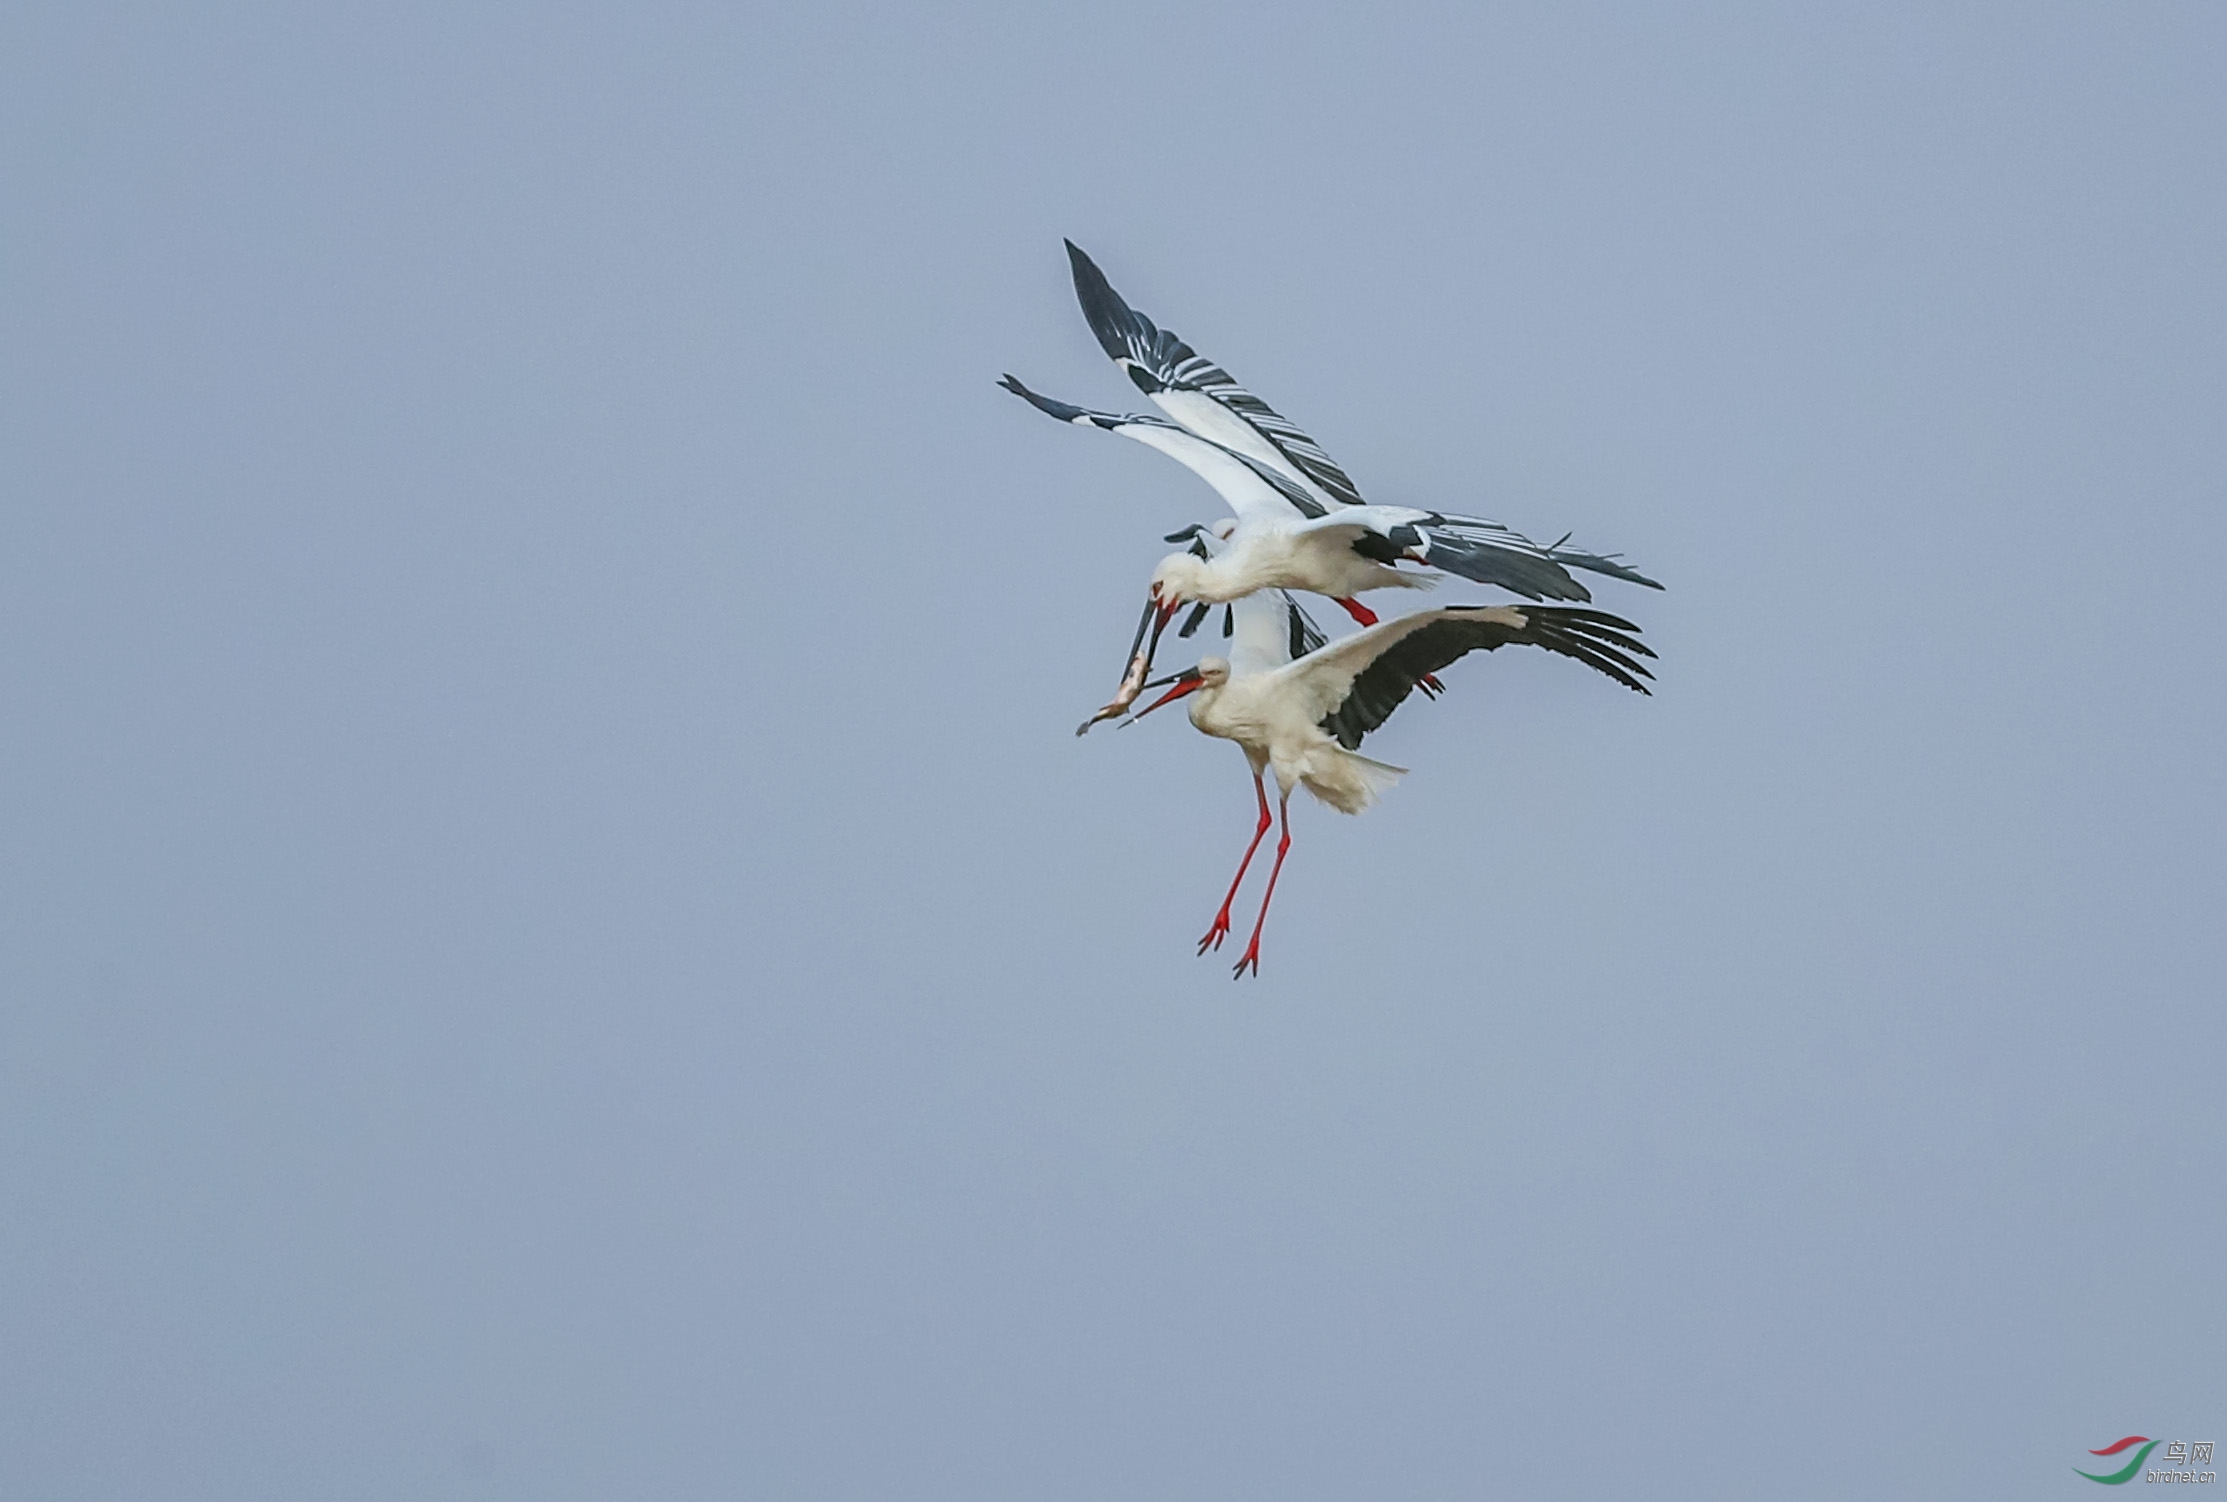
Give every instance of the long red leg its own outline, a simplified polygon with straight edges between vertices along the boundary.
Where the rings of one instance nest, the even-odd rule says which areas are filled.
[[[1362,627],[1371,627],[1378,623],[1378,618],[1375,613],[1353,598],[1339,598],[1334,601],[1341,607]]]
[[[1203,955],[1210,948],[1218,948],[1230,931],[1231,906],[1253,857],[1271,824],[1271,819],[1261,775],[1256,770],[1254,778],[1259,808],[1257,827],[1228,892],[1207,934],[1199,941],[1198,954]]]
[[[1286,790],[1280,799],[1279,810],[1281,831],[1275,859],[1258,918],[1247,949],[1233,970],[1233,978],[1244,975],[1249,966],[1257,977],[1259,965],[1259,943],[1278,876],[1291,843],[1288,822],[1288,804],[1289,794]]]

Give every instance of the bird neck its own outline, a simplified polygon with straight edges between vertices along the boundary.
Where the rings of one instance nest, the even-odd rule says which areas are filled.
[[[1229,603],[1256,591],[1264,583],[1251,555],[1243,551],[1233,551],[1199,563],[1191,583],[1190,594],[1193,599],[1212,604]]]
[[[1194,727],[1211,734],[1219,734],[1219,709],[1224,690],[1228,684],[1205,683],[1188,698],[1187,713]]]

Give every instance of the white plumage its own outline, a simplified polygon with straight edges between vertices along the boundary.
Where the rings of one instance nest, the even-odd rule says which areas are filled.
[[[1311,437],[1177,337],[1125,303],[1090,258],[1068,243],[1078,301],[1101,348],[1165,416],[1097,412],[1041,395],[1008,374],[1003,386],[1061,422],[1121,435],[1174,458],[1205,480],[1231,509],[1231,518],[1168,535],[1186,546],[1157,564],[1119,694],[1077,731],[1123,712],[1148,688],[1172,685],[1137,716],[1184,697],[1195,728],[1240,746],[1252,772],[1259,815],[1251,840],[1199,952],[1220,946],[1230,931],[1231,907],[1272,821],[1264,779],[1272,771],[1279,785],[1280,837],[1256,923],[1234,974],[1258,973],[1261,935],[1290,841],[1289,798],[1299,786],[1342,813],[1359,814],[1398,782],[1405,770],[1359,754],[1359,746],[1416,687],[1437,692],[1435,672],[1469,652],[1519,642],[1570,656],[1644,694],[1649,651],[1619,617],[1563,605],[1449,606],[1382,623],[1355,597],[1372,589],[1429,589],[1446,573],[1507,589],[1529,601],[1591,599],[1570,568],[1661,588],[1612,556],[1534,542],[1492,521],[1367,503],[1349,477]],[[1194,607],[1179,635],[1189,636],[1215,603],[1229,608],[1230,653],[1154,683],[1146,682],[1161,636],[1180,607]],[[1365,629],[1328,646],[1288,592],[1296,589],[1331,597]]]
[[[1648,671],[1638,658],[1651,655],[1630,623],[1596,611],[1556,606],[1459,606],[1423,611],[1376,626],[1290,661],[1275,612],[1261,595],[1238,601],[1232,660],[1212,656],[1173,678],[1167,692],[1138,712],[1139,718],[1176,699],[1189,697],[1188,718],[1201,732],[1237,743],[1252,769],[1259,808],[1257,830],[1219,912],[1199,946],[1201,954],[1228,935],[1231,904],[1270,821],[1262,774],[1272,771],[1278,783],[1282,833],[1255,929],[1234,973],[1258,972],[1260,933],[1289,844],[1288,800],[1298,786],[1342,813],[1359,814],[1396,783],[1406,770],[1357,754],[1362,739],[1384,722],[1420,681],[1469,652],[1513,644],[1533,645],[1578,659],[1643,694]]]

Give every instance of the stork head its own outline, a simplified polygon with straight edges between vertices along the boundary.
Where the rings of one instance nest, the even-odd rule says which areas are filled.
[[[1154,570],[1149,587],[1150,598],[1160,607],[1164,618],[1171,616],[1183,605],[1197,599],[1204,583],[1208,562],[1187,551],[1167,555]]]

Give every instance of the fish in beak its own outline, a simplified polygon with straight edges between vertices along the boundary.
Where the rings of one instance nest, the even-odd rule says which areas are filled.
[[[1172,598],[1163,601],[1155,596],[1147,600],[1133,639],[1130,660],[1116,696],[1078,726],[1076,736],[1084,735],[1097,723],[1122,715],[1148,685],[1145,681],[1155,656],[1158,642],[1173,617],[1181,609],[1181,601]],[[1145,640],[1148,626],[1151,638]]]

